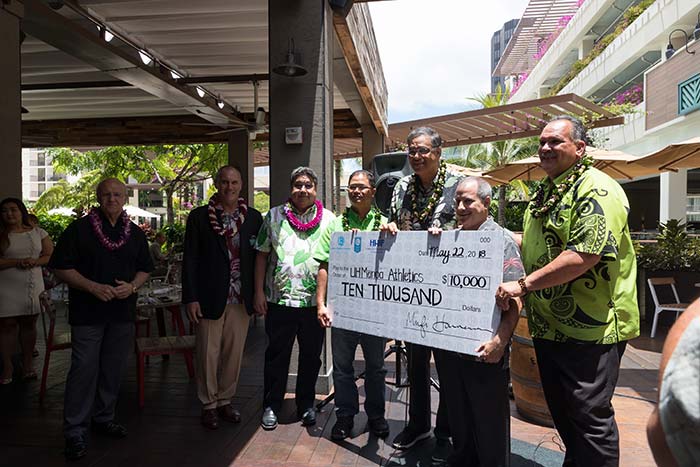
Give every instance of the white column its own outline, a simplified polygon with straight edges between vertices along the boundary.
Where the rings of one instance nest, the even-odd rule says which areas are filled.
[[[670,219],[678,219],[684,222],[686,221],[687,199],[687,169],[680,169],[677,173],[669,172],[660,173],[660,201],[659,222],[665,223]]]

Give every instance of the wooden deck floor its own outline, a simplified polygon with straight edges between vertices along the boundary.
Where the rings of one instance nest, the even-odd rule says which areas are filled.
[[[152,466],[242,467],[319,466],[428,465],[433,441],[427,441],[404,453],[397,453],[388,443],[403,428],[406,417],[406,390],[389,387],[387,414],[392,433],[386,442],[368,435],[364,413],[356,417],[353,438],[341,443],[330,441],[330,431],[335,421],[332,402],[320,413],[316,427],[305,428],[295,419],[293,397],[289,396],[281,413],[279,428],[267,433],[259,428],[262,394],[262,365],[265,346],[264,329],[261,321],[251,327],[246,348],[240,386],[233,404],[242,411],[243,422],[239,424],[222,424],[218,431],[208,431],[199,424],[200,406],[197,400],[194,382],[188,379],[182,356],[174,356],[167,360],[152,358],[146,370],[146,405],[144,410],[138,410],[135,359],[131,357],[117,408],[117,420],[128,427],[129,437],[116,441],[94,438],[90,442],[88,456],[73,465],[94,466]],[[62,398],[70,351],[62,351],[52,354],[47,398],[43,408],[38,403],[39,382],[17,383],[0,389],[0,466],[58,466],[67,464],[62,455]],[[621,465],[642,467],[655,466],[646,441],[645,424],[656,397],[656,377],[665,330],[661,333],[655,340],[643,337],[631,342],[624,357],[614,403],[621,435]],[[514,465],[549,467],[535,447],[559,451],[555,430],[534,425],[521,419],[512,405],[512,438],[530,444],[514,458]],[[393,364],[388,362],[389,378],[393,379]],[[37,346],[43,357],[43,342],[41,338]],[[41,358],[35,363],[40,369]],[[437,402],[436,392],[432,401]]]

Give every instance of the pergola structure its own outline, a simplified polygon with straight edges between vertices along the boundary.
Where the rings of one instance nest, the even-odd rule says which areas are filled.
[[[0,136],[5,144],[0,156],[7,170],[1,182],[3,194],[20,194],[20,147],[131,145],[165,143],[229,142],[229,159],[241,166],[252,182],[252,141],[269,141],[272,178],[286,177],[290,168],[307,164],[321,173],[320,196],[329,198],[333,139],[360,138],[367,154],[382,152],[386,126],[387,93],[368,7],[357,0],[347,16],[335,13],[329,2],[310,0],[198,0],[4,0],[0,5],[0,65],[5,70],[0,80]],[[290,59],[308,71],[304,76],[287,76],[271,73],[273,67]],[[294,145],[284,139],[288,128],[301,129],[302,139]],[[259,109],[266,112],[261,120]]]

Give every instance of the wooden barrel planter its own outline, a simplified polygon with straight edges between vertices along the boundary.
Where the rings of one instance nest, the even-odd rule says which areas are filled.
[[[536,356],[532,340],[529,332],[525,310],[522,311],[513,336],[510,358],[510,373],[516,407],[520,415],[529,421],[542,426],[553,427],[554,425],[548,409],[542,388]]]

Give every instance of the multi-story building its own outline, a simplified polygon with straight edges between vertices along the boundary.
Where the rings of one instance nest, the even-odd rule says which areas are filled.
[[[599,103],[633,103],[635,112],[626,116],[625,124],[596,131],[596,141],[604,147],[621,150],[636,156],[643,156],[700,134],[700,52],[700,8],[698,0],[544,0],[531,0],[503,56],[494,70],[495,74],[517,76],[518,84],[510,102],[518,102],[555,94],[575,93]],[[630,224],[632,229],[655,228],[657,221],[676,219],[700,220],[700,176],[696,170],[680,170],[676,173],[663,172],[660,176],[637,181],[622,181],[631,203]]]
[[[54,184],[59,180],[66,178],[64,174],[58,174],[54,173],[51,156],[46,153],[44,149],[26,148],[22,150],[22,196],[24,200],[31,201],[36,201],[43,192]]]
[[[512,19],[504,24],[502,28],[494,32],[491,39],[491,83],[491,93],[495,93],[498,86],[500,85],[501,89],[506,89],[505,79],[506,77],[498,75],[493,75],[494,70],[500,59],[518,23],[518,19]]]

